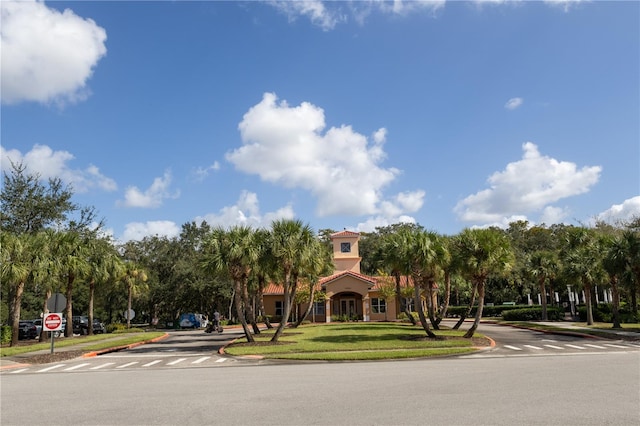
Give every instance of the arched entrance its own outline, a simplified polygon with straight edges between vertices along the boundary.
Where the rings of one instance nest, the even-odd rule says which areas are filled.
[[[333,296],[331,302],[331,315],[346,320],[361,320],[364,318],[363,305],[362,301],[364,301],[361,294],[350,292],[341,292]]]

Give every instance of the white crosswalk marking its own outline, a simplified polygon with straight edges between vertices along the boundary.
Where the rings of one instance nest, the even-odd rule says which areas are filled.
[[[605,344],[605,346],[616,348],[626,349],[627,347],[625,346],[613,344]]]
[[[523,350],[521,348],[509,345],[505,345],[504,347],[510,349],[518,351],[519,351]]]
[[[15,374],[23,372],[28,370],[28,368],[21,368],[23,369],[14,370],[9,373],[14,374]]]
[[[606,349],[605,347],[597,345],[591,344],[586,344],[584,345],[592,348],[601,349]]]
[[[78,369],[79,369],[88,365],[91,365],[88,363],[84,363],[82,364],[78,364],[71,367],[65,369],[64,371],[72,371]]]
[[[215,361],[217,363],[225,362],[228,359],[224,358],[220,358]]]
[[[182,358],[178,359],[174,361],[168,363],[167,365],[171,365],[172,366],[177,364],[186,360],[188,358]]]
[[[538,350],[542,350],[543,348],[537,346],[529,345],[522,345],[528,348]]]
[[[565,346],[570,347],[575,349],[584,350],[585,350],[585,348],[580,346],[569,344],[565,344]]]
[[[59,368],[63,367],[67,364],[58,364],[36,371],[38,373],[46,372]]]
[[[104,368],[114,364],[113,362],[110,362],[106,363],[90,368],[90,370],[96,370]]]
[[[152,361],[148,363],[143,365],[143,367],[147,367],[152,366],[161,362],[161,360],[155,360],[153,361]]]
[[[202,357],[197,360],[192,362],[192,364],[199,364],[211,358],[212,357],[207,356],[206,357]]]
[[[551,345],[547,344],[543,346],[548,347],[552,349],[560,350],[564,350],[565,349],[559,346]]]
[[[139,363],[136,360],[135,362],[131,362],[123,365],[121,365],[117,367],[116,368],[120,369],[128,367]]]

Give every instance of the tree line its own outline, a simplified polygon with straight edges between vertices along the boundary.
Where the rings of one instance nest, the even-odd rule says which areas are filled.
[[[1,320],[13,327],[13,345],[17,340],[17,327],[23,311],[32,318],[46,311],[46,299],[54,292],[64,292],[66,299],[67,336],[72,336],[71,316],[87,314],[90,330],[95,312],[108,322],[131,322],[127,312],[135,311],[137,322],[175,322],[184,312],[200,312],[211,316],[216,308],[242,325],[247,341],[252,342],[260,321],[271,327],[262,302],[262,292],[272,281],[283,287],[283,315],[271,341],[278,341],[295,307],[305,302],[324,300],[315,283],[333,271],[329,228],[317,232],[299,220],[276,220],[269,229],[211,227],[207,222],[183,224],[178,237],[153,236],[120,244],[104,233],[104,225],[92,207],[81,207],[72,202],[73,191],[56,178],[43,183],[38,175],[29,174],[21,163],[4,175],[1,212]],[[601,222],[592,227],[561,225],[531,225],[525,221],[511,223],[508,228],[466,229],[453,236],[439,234],[414,224],[399,224],[376,228],[375,232],[360,234],[361,272],[389,282],[379,290],[385,299],[398,301],[399,307],[432,338],[450,305],[468,304],[468,309],[462,320],[476,308],[475,320],[465,335],[471,337],[478,325],[486,299],[494,302],[521,299],[528,294],[540,294],[544,319],[548,303],[554,303],[553,292],[567,294],[567,286],[585,293],[588,324],[593,322],[594,287],[612,289],[613,327],[619,327],[621,305],[638,321],[637,295],[640,289],[640,218],[613,226]],[[297,315],[296,326],[308,316],[313,304],[308,302],[306,311]],[[401,284],[408,276],[410,285]]]

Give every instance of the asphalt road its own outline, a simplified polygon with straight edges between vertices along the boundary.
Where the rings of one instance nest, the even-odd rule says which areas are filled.
[[[498,341],[494,349],[470,356],[442,359],[369,362],[309,363],[238,361],[216,355],[216,350],[231,334],[211,335],[192,331],[174,332],[170,338],[155,344],[92,359],[74,360],[60,367],[46,365],[3,373],[0,385],[0,425],[66,424],[103,425],[211,425],[419,425],[640,425],[640,350],[635,346],[607,347],[598,340],[547,334],[483,324],[480,330]],[[557,347],[593,344],[602,348],[535,349],[546,344]],[[560,339],[549,344],[548,339]]]
[[[468,359],[460,358],[381,362],[248,365],[240,368],[203,368],[110,370],[76,374],[55,373],[49,374],[3,375],[2,380],[1,425],[122,425],[301,425],[540,425],[636,425],[640,423],[639,385],[640,381],[640,352],[614,352],[597,356],[581,355]]]

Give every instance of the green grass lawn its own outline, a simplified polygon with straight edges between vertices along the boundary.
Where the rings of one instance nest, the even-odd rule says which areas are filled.
[[[89,352],[117,346],[123,346],[135,343],[148,341],[164,335],[164,332],[139,332],[141,333],[104,334],[67,338],[56,338],[54,342],[54,348],[59,348],[88,343],[94,343],[82,347],[82,350]],[[9,356],[13,356],[36,351],[49,349],[52,342],[48,339],[41,343],[13,346],[15,347],[3,346],[0,350],[0,356],[4,357]]]
[[[366,360],[438,356],[465,353],[476,351],[479,345],[488,345],[488,341],[479,333],[472,339],[463,338],[464,331],[435,330],[438,339],[429,339],[421,327],[402,323],[362,323],[337,323],[318,325],[306,325],[296,328],[287,328],[276,344],[269,343],[275,330],[268,330],[254,336],[256,343],[245,343],[244,338],[224,348],[226,353],[236,356],[256,355],[271,359],[328,360]]]

